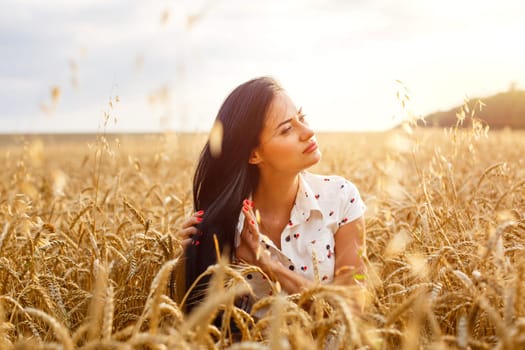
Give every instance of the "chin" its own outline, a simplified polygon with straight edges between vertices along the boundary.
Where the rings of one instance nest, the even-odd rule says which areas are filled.
[[[308,166],[309,167],[313,166],[319,163],[322,157],[322,156],[321,152],[316,152],[316,154],[314,158]]]
[[[319,149],[315,152],[316,154],[316,159],[317,159],[316,163],[320,161],[322,157],[322,154],[320,150]]]

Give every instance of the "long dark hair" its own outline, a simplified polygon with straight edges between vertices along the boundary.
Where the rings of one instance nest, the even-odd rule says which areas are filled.
[[[249,158],[252,151],[259,143],[259,139],[269,107],[277,91],[282,89],[277,81],[268,77],[262,77],[245,82],[232,91],[223,103],[216,118],[223,125],[222,149],[219,156],[214,157],[210,151],[209,140],[202,150],[193,181],[194,210],[204,210],[203,220],[197,227],[200,232],[192,239],[192,243],[185,249],[185,286],[186,292],[198,277],[211,265],[217,262],[213,234],[217,236],[220,252],[229,252],[231,258],[235,252],[234,239],[243,200],[255,190],[259,180],[259,171],[256,165],[249,164]],[[203,279],[191,293],[185,310],[189,312],[202,298],[209,279]]]

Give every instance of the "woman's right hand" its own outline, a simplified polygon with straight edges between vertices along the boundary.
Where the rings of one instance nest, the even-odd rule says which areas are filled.
[[[177,238],[181,240],[183,248],[184,248],[190,244],[192,240],[192,236],[198,233],[198,229],[194,226],[201,222],[202,222],[203,218],[204,210],[199,210],[186,219],[183,223],[181,229],[177,233]]]

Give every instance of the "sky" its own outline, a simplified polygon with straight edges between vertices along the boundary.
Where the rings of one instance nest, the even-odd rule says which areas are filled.
[[[525,20],[525,3],[517,0],[484,1],[362,0],[174,0],[170,1],[122,0],[0,0],[0,133],[101,132],[206,131],[210,129],[221,103],[236,86],[254,77],[269,75],[279,80],[297,106],[301,106],[313,128],[320,131],[371,131],[388,129],[400,121],[404,114],[395,92],[407,89],[412,113],[422,115],[455,107],[468,98],[481,97],[508,90],[510,85],[525,89]]]

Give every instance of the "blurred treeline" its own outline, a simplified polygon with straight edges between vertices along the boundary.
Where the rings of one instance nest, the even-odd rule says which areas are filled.
[[[501,129],[505,128],[518,129],[525,129],[525,91],[516,89],[512,85],[509,91],[482,98],[473,98],[468,101],[462,106],[458,106],[446,111],[441,111],[433,113],[425,117],[425,122],[420,120],[418,124],[422,126],[435,127],[450,127],[455,126],[458,121],[458,114],[467,107],[466,114],[470,114],[470,110],[475,110],[475,117],[481,119],[482,123],[489,125],[490,129]],[[467,127],[471,126],[472,118],[465,118],[462,126]],[[480,101],[483,101],[480,109]]]

